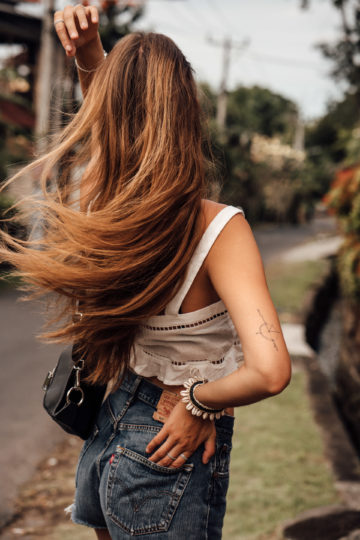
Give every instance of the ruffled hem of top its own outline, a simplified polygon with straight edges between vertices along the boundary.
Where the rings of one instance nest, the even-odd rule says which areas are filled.
[[[182,385],[188,379],[194,376],[198,376],[209,381],[213,381],[223,377],[235,371],[243,361],[242,357],[239,357],[238,352],[235,347],[227,351],[223,362],[220,364],[214,364],[210,362],[202,361],[189,361],[182,365],[176,365],[163,358],[152,357],[150,365],[146,358],[138,358],[132,357],[130,361],[130,368],[136,373],[144,377],[156,377],[162,382],[167,385]]]

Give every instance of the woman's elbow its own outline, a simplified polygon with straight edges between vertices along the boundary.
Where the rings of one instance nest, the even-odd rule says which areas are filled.
[[[281,393],[289,384],[291,380],[291,364],[289,359],[288,364],[282,368],[275,372],[270,373],[266,378],[267,382],[267,390],[271,395],[275,395]]]

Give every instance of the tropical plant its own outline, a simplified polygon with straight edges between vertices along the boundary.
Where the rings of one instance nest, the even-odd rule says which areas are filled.
[[[360,302],[360,165],[349,167],[338,172],[331,189],[325,198],[325,202],[338,218],[341,224],[345,237],[345,241],[339,252],[338,259],[338,267],[343,291],[347,298],[352,302]]]

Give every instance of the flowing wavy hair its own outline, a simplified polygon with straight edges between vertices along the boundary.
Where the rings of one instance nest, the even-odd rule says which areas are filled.
[[[88,381],[92,383],[105,383],[113,378],[118,379],[123,367],[128,364],[132,345],[140,324],[150,316],[161,313],[180,285],[187,266],[202,233],[201,216],[201,200],[205,193],[206,160],[200,108],[191,66],[172,40],[161,34],[136,32],[120,40],[95,73],[80,109],[52,143],[49,151],[16,174],[10,181],[24,174],[39,171],[42,195],[32,199],[32,210],[41,214],[42,233],[23,241],[14,238],[3,232],[0,257],[12,264],[23,278],[32,295],[55,298],[50,325],[41,337],[55,342],[76,342],[86,358]],[[77,301],[83,314],[82,320],[71,320]]]

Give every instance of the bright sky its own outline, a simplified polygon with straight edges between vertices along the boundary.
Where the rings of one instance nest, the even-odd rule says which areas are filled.
[[[322,115],[329,100],[341,97],[345,84],[335,83],[328,75],[331,65],[315,47],[316,42],[334,42],[340,33],[340,14],[332,5],[331,0],[311,0],[309,10],[300,10],[300,0],[147,0],[146,13],[137,24],[138,28],[165,33],[174,39],[194,67],[198,80],[208,81],[216,91],[220,83],[223,52],[221,46],[210,44],[209,39],[220,43],[228,36],[233,40],[228,88],[232,89],[237,85],[261,85],[292,99],[298,104],[305,119],[309,119]],[[61,10],[70,0],[57,0],[57,8]],[[41,5],[23,6],[29,10],[30,6],[38,11]],[[245,40],[249,40],[248,45],[240,50]]]
[[[315,44],[322,41],[333,42],[340,33],[340,21],[339,12],[333,7],[330,0],[311,0],[311,7],[307,10],[300,10],[300,0],[149,0],[147,6],[145,16],[139,20],[138,27],[168,34],[178,45],[196,70],[198,80],[208,81],[216,90],[219,86],[221,77],[222,49],[209,43],[210,37],[219,42],[229,35],[240,46],[244,40],[250,39],[249,45],[242,51],[234,45],[231,57],[229,84],[229,90],[239,84],[248,85],[256,84],[267,87],[297,102],[306,120],[325,113],[326,104],[329,99],[341,96],[344,85],[335,82],[327,75],[331,68],[331,62],[324,59],[320,51],[314,48]]]

